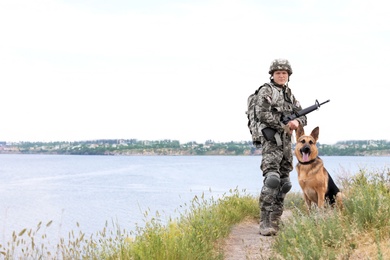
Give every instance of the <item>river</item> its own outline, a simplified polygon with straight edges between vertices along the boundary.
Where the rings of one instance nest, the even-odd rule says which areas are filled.
[[[257,156],[93,156],[0,154],[0,244],[10,240],[12,231],[18,232],[25,228],[34,229],[41,220],[43,223],[54,222],[46,232],[55,238],[66,237],[70,231],[80,229],[88,235],[102,230],[106,223],[115,222],[127,230],[134,230],[137,226],[143,226],[146,212],[153,217],[158,211],[162,220],[179,216],[182,209],[189,204],[194,196],[219,197],[233,189],[243,190],[247,193],[258,196],[262,185],[262,176],[259,168],[261,157]],[[336,182],[338,177],[347,174],[354,174],[361,169],[374,170],[382,170],[390,165],[390,157],[331,157],[323,156],[323,161]],[[294,191],[300,191],[297,179],[297,174],[295,170],[290,174]]]

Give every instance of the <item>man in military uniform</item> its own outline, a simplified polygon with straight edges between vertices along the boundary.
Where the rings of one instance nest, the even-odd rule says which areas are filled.
[[[288,115],[302,109],[299,103],[292,93],[288,85],[289,80],[292,73],[292,69],[288,60],[282,59],[275,59],[271,64],[269,69],[270,79],[270,83],[264,84],[259,90],[256,108],[259,113],[260,128],[271,130],[274,137],[270,138],[264,134],[261,138],[262,154],[261,170],[262,170],[264,179],[259,201],[260,207],[260,234],[266,236],[275,235],[279,229],[280,220],[284,207],[283,205],[285,196],[290,190],[292,186],[290,181],[289,174],[293,169],[293,159],[291,143],[291,137],[292,131],[298,128],[299,124],[303,126],[307,125],[307,120],[305,116],[300,117],[289,122],[285,125],[281,120],[284,115]]]

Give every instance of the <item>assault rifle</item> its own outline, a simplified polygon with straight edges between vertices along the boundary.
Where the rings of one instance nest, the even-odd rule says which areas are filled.
[[[281,121],[286,125],[288,122],[300,117],[308,114],[314,111],[315,110],[319,109],[320,106],[330,101],[330,100],[320,103],[316,100],[314,105],[310,106],[306,108],[291,114],[282,117]],[[267,127],[263,129],[262,130],[263,135],[267,141],[273,141],[277,140],[275,138],[276,130],[272,128],[268,127]]]

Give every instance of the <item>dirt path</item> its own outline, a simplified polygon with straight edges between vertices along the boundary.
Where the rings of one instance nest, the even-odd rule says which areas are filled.
[[[257,220],[246,220],[233,227],[229,235],[226,240],[223,248],[225,256],[224,260],[240,260],[269,259],[272,253],[271,248],[274,239],[275,238],[271,236],[267,237],[259,235],[259,224]],[[293,212],[286,210],[282,216],[282,220],[287,218],[291,216]]]

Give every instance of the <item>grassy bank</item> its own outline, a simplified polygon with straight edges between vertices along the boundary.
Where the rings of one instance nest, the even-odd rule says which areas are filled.
[[[228,234],[232,226],[246,218],[258,218],[258,198],[245,194],[245,191],[232,190],[220,198],[212,198],[207,200],[202,197],[195,197],[179,217],[162,224],[158,216],[150,216],[144,227],[139,227],[136,231],[128,232],[120,228],[119,224],[113,223],[114,229],[107,228],[87,238],[82,232],[70,232],[68,239],[63,239],[54,247],[54,251],[50,251],[51,246],[45,242],[45,235],[41,235],[43,243],[36,243],[40,228],[50,228],[50,222],[45,225],[39,224],[36,230],[24,230],[14,233],[13,240],[0,248],[5,259],[26,258],[43,259],[224,259],[220,244]],[[390,259],[390,223],[389,219],[390,207],[390,170],[386,169],[379,172],[369,172],[361,171],[352,177],[337,180],[346,196],[343,210],[329,209],[313,211],[310,215],[306,213],[301,193],[289,193],[286,200],[286,207],[293,211],[293,217],[287,221],[276,238],[274,245],[274,259]]]
[[[115,229],[111,229],[107,227],[93,236],[87,237],[81,232],[70,232],[67,239],[62,239],[54,248],[45,242],[46,238],[44,234],[40,235],[39,231],[42,227],[48,228],[51,223],[43,226],[41,222],[35,230],[23,230],[19,232],[14,232],[12,241],[4,246],[0,246],[0,253],[7,259],[27,259],[127,259],[223,259],[220,242],[228,235],[232,225],[241,221],[247,217],[256,218],[259,214],[257,200],[252,196],[246,195],[244,191],[233,190],[218,199],[212,198],[207,200],[203,197],[195,197],[178,218],[169,220],[167,224],[162,224],[158,215],[149,218],[145,225],[132,232],[127,232],[114,223]],[[43,236],[41,242],[37,244],[37,236]]]
[[[284,226],[283,230],[277,237],[274,245],[275,253],[275,259],[390,259],[390,221],[389,217],[390,211],[390,170],[386,169],[379,172],[372,172],[368,173],[362,170],[352,178],[342,180],[345,196],[343,210],[331,209],[327,209],[322,211],[318,210],[309,215],[299,207],[294,209],[294,217]]]

